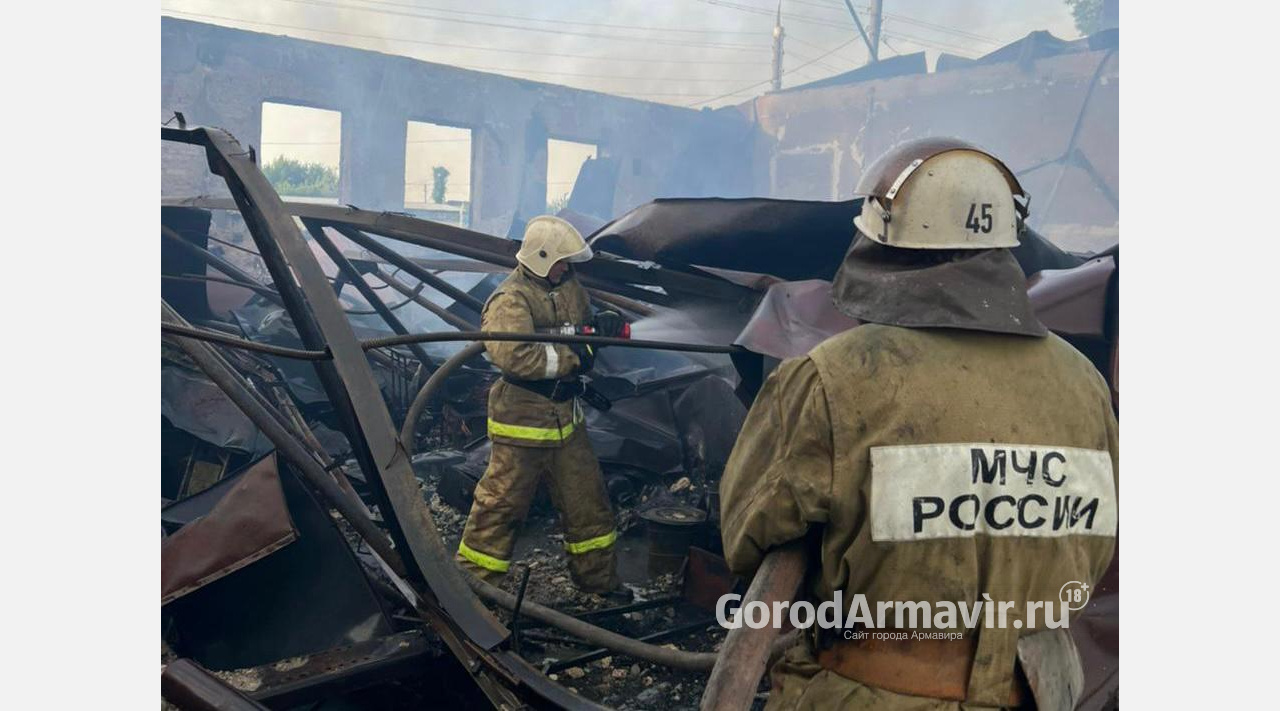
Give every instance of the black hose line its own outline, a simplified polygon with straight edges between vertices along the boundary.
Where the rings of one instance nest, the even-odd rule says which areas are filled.
[[[428,403],[443,384],[445,380],[460,368],[462,364],[477,356],[485,350],[484,341],[478,341],[470,344],[444,362],[430,377],[416,395],[408,410],[399,435],[407,456],[412,458],[416,450],[414,434],[417,422],[425,410]]]
[[[476,331],[427,333],[385,337],[360,342],[365,349],[380,348],[428,342],[477,341],[502,341],[564,343],[580,343],[601,346],[618,346],[645,349],[705,353],[728,354],[743,351],[741,347],[732,345],[724,346],[608,337],[589,335],[578,335]]]
[[[161,329],[163,333],[186,337],[196,340],[210,342],[240,349],[302,360],[324,360],[330,358],[328,351],[296,349],[257,342],[207,329],[197,328],[162,322]]]
[[[664,647],[627,637],[529,600],[523,600],[479,579],[465,570],[460,570],[464,579],[479,597],[510,610],[519,610],[521,615],[530,617],[601,647],[658,665],[695,672],[710,672],[718,658],[715,653],[689,651]],[[411,457],[415,449],[413,430],[427,403],[447,378],[466,362],[484,351],[484,340],[586,343],[720,353],[733,352],[737,347],[706,346],[598,337],[542,334],[476,332],[458,332],[414,335],[365,341],[361,344],[366,350],[403,342],[414,337],[419,342],[440,342],[468,340],[473,342],[438,368],[419,391],[404,422],[400,435],[406,454]],[[294,349],[259,343],[209,330],[162,321],[162,332],[288,357],[315,360],[329,358],[328,351]],[[793,643],[793,638],[776,640],[772,651],[775,658]]]
[[[681,670],[707,673],[714,667],[718,655],[708,652],[694,652],[666,647],[627,637],[517,595],[512,595],[460,568],[464,579],[476,594],[487,601],[513,612],[513,627],[517,615],[532,618],[603,648],[652,663]],[[406,456],[412,457],[415,451],[414,435],[415,425],[428,403],[446,380],[464,364],[484,351],[484,341],[476,341],[451,357],[434,372],[415,397],[401,429],[400,436]],[[514,647],[517,632],[512,628]],[[781,653],[786,648],[779,646],[777,652]]]
[[[741,347],[733,345],[724,346],[603,337],[591,335],[577,335],[475,331],[460,331],[412,334],[361,341],[362,349],[369,350],[421,343],[472,341],[503,341],[559,343],[583,343],[598,346],[618,346],[644,349],[686,352],[728,354],[743,351]],[[332,358],[328,350],[307,350],[261,343],[209,330],[162,322],[162,332],[278,356],[303,360],[324,360]]]

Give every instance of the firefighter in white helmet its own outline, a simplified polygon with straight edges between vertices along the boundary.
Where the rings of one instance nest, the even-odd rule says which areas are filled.
[[[594,352],[589,346],[528,342],[485,342],[490,359],[503,373],[491,389],[488,404],[488,434],[493,446],[488,467],[475,490],[473,503],[456,556],[461,565],[489,581],[498,581],[509,569],[517,532],[527,513],[539,482],[545,480],[563,526],[570,573],[580,589],[601,594],[621,594],[614,553],[615,523],[598,462],[588,440],[580,396],[583,387],[579,376],[593,368]],[[588,295],[574,275],[571,264],[591,260],[593,252],[573,225],[554,216],[540,216],[529,221],[516,259],[520,263],[488,299],[481,314],[483,331],[531,333],[593,322],[601,336],[618,336],[625,321],[614,311],[601,311],[592,319]]]
[[[769,709],[948,709],[998,707],[1072,708],[1082,680],[1079,660],[1066,629],[1046,629],[1046,610],[1027,603],[1044,601],[1061,621],[1060,590],[1069,583],[1093,587],[1113,558],[1117,529],[1117,424],[1106,383],[1087,358],[1042,326],[1029,304],[1023,274],[1008,248],[1017,245],[1028,199],[1009,168],[988,153],[958,140],[933,138],[901,144],[865,171],[857,192],[865,197],[854,240],[831,287],[835,306],[862,323],[777,366],[753,404],[721,481],[722,527],[726,556],[733,571],[749,576],[771,548],[802,538],[812,543],[809,593],[816,603],[842,597],[846,622],[860,593],[873,618],[882,603],[890,605],[885,627],[816,631],[791,649],[773,668]],[[957,613],[977,604],[999,605],[1004,625],[987,626],[985,612],[969,622]],[[895,615],[897,603],[928,603],[924,617]]]

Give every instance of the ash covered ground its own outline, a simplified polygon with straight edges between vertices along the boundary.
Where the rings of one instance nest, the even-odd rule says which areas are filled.
[[[594,645],[576,640],[550,627],[528,627],[522,622],[521,654],[553,680],[594,701],[617,709],[697,709],[706,681],[706,674],[677,671],[617,654],[567,666],[558,663],[596,650]],[[561,533],[553,511],[535,505],[521,532],[513,558],[512,571],[500,585],[513,594],[518,590],[523,565],[530,569],[526,598],[571,614],[600,610],[616,605],[597,595],[580,592],[570,579]],[[675,487],[679,498],[695,499],[701,492],[686,479],[646,490],[634,507],[615,507],[620,535],[617,545],[620,576],[635,595],[636,602],[680,594],[682,581],[677,571],[651,575],[644,523],[634,513],[655,496],[669,499]],[[684,603],[622,614],[594,623],[634,638],[708,620],[708,625],[654,644],[702,652],[717,652],[725,634],[709,612]],[[456,551],[467,515],[457,510],[436,494],[437,476],[428,474],[422,482],[423,493],[448,548]],[[496,612],[507,623],[511,616],[504,610]]]

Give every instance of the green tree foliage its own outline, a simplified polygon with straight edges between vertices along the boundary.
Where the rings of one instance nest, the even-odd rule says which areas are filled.
[[[278,156],[262,167],[263,172],[275,189],[282,195],[313,197],[338,197],[338,175],[337,170],[321,163],[305,162],[282,156]]]
[[[1071,9],[1075,26],[1082,35],[1090,35],[1102,29],[1104,5],[1104,0],[1066,0],[1066,3]]]
[[[445,200],[448,179],[450,174],[449,170],[443,166],[434,166],[432,170],[433,181],[431,195],[432,202],[438,204],[443,204]]]

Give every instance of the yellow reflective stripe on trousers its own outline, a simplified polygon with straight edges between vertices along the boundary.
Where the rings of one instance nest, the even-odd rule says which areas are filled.
[[[614,544],[617,538],[617,531],[614,530],[604,535],[596,537],[575,543],[566,542],[565,546],[568,553],[573,554],[583,554],[594,550],[606,548]]]
[[[562,441],[568,438],[575,431],[576,423],[571,423],[561,428],[545,428],[506,424],[497,422],[489,417],[488,422],[488,434],[520,439],[539,441]]]
[[[498,572],[508,572],[510,565],[510,561],[505,561],[474,550],[467,546],[464,542],[460,542],[457,553],[467,560],[487,570]]]

